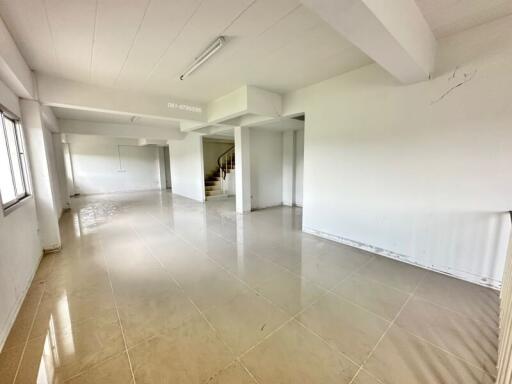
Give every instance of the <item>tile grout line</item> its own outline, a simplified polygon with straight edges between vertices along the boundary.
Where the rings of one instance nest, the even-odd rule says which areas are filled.
[[[335,288],[353,275],[358,273],[358,271],[371,262],[374,261],[377,256],[371,255],[374,258],[371,258],[361,266],[345,277],[339,282],[331,288],[327,289],[320,286],[313,282],[306,279],[303,279],[304,280],[308,281],[316,286],[321,288],[325,292],[316,299],[311,305],[315,303],[329,292],[330,293],[335,295],[373,314],[378,315],[371,311],[337,294],[331,290]],[[148,216],[153,218],[156,222],[161,224],[166,230],[175,235],[186,243],[191,244],[193,248],[202,254],[205,254],[207,258],[213,262],[218,265],[224,270],[231,275],[233,274],[224,267],[216,260],[212,258],[203,250],[192,245],[190,241],[174,231],[169,226],[153,215],[147,214]],[[489,374],[488,372],[484,371],[472,363],[467,361],[456,355],[428,341],[423,339],[408,331],[403,329],[400,326],[400,329],[406,332],[416,338],[432,346],[437,349],[441,350],[457,359],[466,363],[474,367],[487,374]],[[270,262],[277,266],[289,271],[290,272],[302,279],[301,275],[300,277],[293,271],[289,270],[285,267],[279,264],[256,253],[251,251],[250,253],[254,254],[254,255]],[[425,271],[424,275],[418,283],[413,292],[407,293],[408,297],[407,301],[415,297],[414,293],[423,281],[428,275],[428,271]],[[208,230],[208,232],[230,243],[235,243],[230,240],[225,238],[214,231]],[[324,341],[322,337],[318,335],[313,331],[299,321],[299,324],[312,333]],[[390,288],[397,289],[374,279],[368,278],[369,280],[383,285]],[[294,319],[295,316],[300,314],[297,314],[277,328],[281,329],[285,325]],[[443,308],[445,308],[434,303],[417,296],[421,299]],[[246,368],[238,358],[235,360],[239,361],[244,369]],[[237,280],[241,280],[238,277],[234,276]],[[400,292],[406,293],[403,291],[398,289],[399,293]],[[272,334],[275,333],[277,329],[270,333]],[[389,322],[391,320],[383,318],[385,320]],[[240,281],[246,285],[247,285],[244,281]],[[258,295],[262,295],[257,291],[256,291]],[[368,356],[366,360],[368,360],[370,356]],[[267,299],[268,302],[269,300],[272,304],[272,301]],[[456,314],[458,312],[452,311]],[[225,370],[229,365],[224,368]],[[266,339],[266,336],[262,341]],[[248,286],[253,290],[252,287]],[[407,304],[407,302],[403,305]],[[230,365],[233,363],[232,361]],[[355,377],[357,376],[357,372]],[[261,297],[265,298],[264,296]]]
[[[375,346],[360,366],[354,377],[349,384],[351,384],[366,363],[374,352],[384,337],[395,323],[396,320],[407,304],[415,297],[415,293],[421,284],[427,277],[429,271],[424,271],[424,274],[412,292],[407,293],[408,297],[397,314],[392,320],[386,319],[363,307],[335,293],[333,290],[351,277],[374,260],[379,255],[369,255],[374,256],[350,273],[329,289],[323,287],[307,279],[303,279],[311,283],[325,291],[318,298],[282,324],[254,345],[240,355],[235,359],[241,364],[244,369],[247,369],[240,359],[244,355],[289,323],[295,319],[307,309],[308,309],[329,293],[333,294],[349,302],[374,315],[376,315],[390,323],[389,327],[385,331]],[[197,247],[187,239],[152,214],[147,213],[145,214],[153,219],[168,231],[173,234],[214,263],[227,273],[273,305],[279,308],[270,300],[235,275],[216,260],[209,256],[207,252],[202,249]],[[469,362],[440,347],[425,340],[406,330],[403,331],[450,355],[455,358],[472,366],[489,375],[489,373]],[[295,272],[255,252],[249,251],[254,255],[270,262],[277,266],[287,270],[302,279],[302,277]],[[301,326],[319,338],[332,349],[332,347],[319,335],[301,322],[297,320]],[[211,230],[206,230],[210,233],[232,244],[237,244],[226,238]],[[360,365],[343,353],[335,348],[334,350],[342,355],[357,366]],[[374,279],[368,278],[369,280],[383,285],[389,288],[397,289]],[[198,310],[203,317],[205,315],[197,307],[193,301],[189,299]],[[168,271],[155,256],[153,256],[166,271]],[[216,333],[217,331],[205,317],[205,319]],[[405,291],[398,289],[398,291],[405,293]],[[232,362],[223,369],[227,369]]]
[[[228,349],[233,357],[238,355],[232,349],[222,338],[218,337],[218,331],[208,319],[205,314],[197,305],[193,300],[187,293],[180,283],[178,282],[172,274],[163,264],[159,258],[155,256],[151,247],[147,242],[140,234],[132,224],[130,223],[131,228],[147,249],[151,255],[153,259],[155,259],[169,277],[177,286],[187,298],[199,314],[208,325],[214,332],[219,341]],[[236,361],[247,371],[257,384],[260,384],[253,376],[248,370],[246,366],[236,357],[235,359],[229,363],[229,364],[218,371],[212,376],[218,375],[221,372],[226,369],[230,366]],[[179,235],[172,231],[175,235],[179,237]],[[167,227],[164,228],[167,230]]]
[[[325,288],[311,280],[298,274],[294,271],[285,266],[278,263],[273,260],[251,250],[250,252],[263,259],[291,273],[295,276],[309,283],[313,284],[323,290],[327,291],[348,302],[389,322],[393,319],[386,318],[359,304],[339,294],[333,290],[340,284],[337,284],[330,288]],[[408,296],[413,295],[412,299],[417,298],[452,313],[470,320],[478,322],[482,324],[487,325],[483,320],[476,320],[458,311],[457,311],[418,295],[415,288],[414,292],[408,292],[383,282],[364,275],[360,275],[362,278],[404,294]],[[431,345],[481,370],[486,373],[490,374],[479,367],[461,357],[454,354],[437,345],[430,342],[406,330],[403,330],[410,334]],[[399,261],[390,259],[390,260],[406,264],[414,268],[420,268],[423,272],[424,276],[416,288],[427,278],[428,273],[434,273],[438,274],[438,272]],[[237,243],[229,239],[214,231],[210,231],[210,232],[231,244],[236,246]],[[367,251],[362,251],[371,256],[371,261],[377,260],[381,257],[387,260],[384,256],[372,253]],[[334,246],[347,246],[356,250],[361,250],[347,245],[334,242]],[[353,275],[359,275],[359,271],[354,271]],[[288,246],[287,250],[291,250]],[[319,239],[326,240],[321,238]]]
[[[240,356],[252,349],[284,326],[329,293],[333,294],[337,297],[342,299],[370,313],[379,317],[389,323],[390,325],[382,336],[378,341],[378,344],[392,326],[394,322],[404,307],[411,299],[415,297],[415,293],[425,278],[426,280],[428,273],[427,269],[423,273],[423,275],[412,292],[406,292],[376,280],[369,278],[367,279],[373,282],[378,283],[408,295],[409,296],[393,320],[387,319],[356,303],[337,294],[333,290],[376,259],[380,255],[374,255],[370,254],[371,258],[354,270],[330,288],[325,288],[308,279],[303,279],[304,280],[326,291],[309,305],[273,331]],[[152,214],[146,212],[146,214],[186,243],[190,245],[197,251],[204,255],[210,260],[238,280],[262,297],[274,305],[274,303],[235,275],[216,260],[211,257],[202,249],[197,247],[187,239],[175,231]],[[485,373],[482,369],[444,349],[421,338],[405,330],[404,331],[438,349],[476,368]],[[270,262],[277,266],[287,270],[302,279],[297,273],[255,252],[249,251],[254,255]],[[235,245],[236,243],[210,230],[205,230],[210,233]],[[322,337],[298,320],[299,324],[319,338],[324,341]],[[336,351],[346,357],[356,365],[360,365],[344,354],[336,349]],[[364,365],[374,351],[373,349],[363,362]],[[357,376],[363,365],[362,364],[353,379]]]
[[[130,356],[128,351],[128,347],[124,330],[120,316],[113,286],[111,278],[110,269],[108,262],[105,255],[105,252],[102,252],[103,258],[107,272],[110,287],[117,319],[120,329],[122,335],[123,343],[125,348],[124,352],[126,353],[129,365],[132,378],[133,384],[137,384],[136,383],[133,367]],[[101,241],[100,246],[101,250],[104,251],[103,240],[101,236]]]
[[[353,384],[353,383],[357,376],[363,368],[363,367],[368,361],[376,350],[388,332],[393,326],[400,315],[405,308],[408,303],[412,300],[416,291],[420,285],[426,277],[426,273],[425,272],[420,280],[416,285],[414,289],[409,295],[407,299],[403,304],[386,329],[372,349],[368,354],[361,364],[358,370],[352,379],[348,384]]]
[[[16,370],[13,380],[13,384],[15,383],[18,377],[19,372],[25,355],[26,349],[30,340],[30,335],[32,332],[35,322],[37,316],[39,312],[40,306],[47,289],[47,281],[45,278],[44,282],[44,286],[43,291],[40,298],[37,303],[36,310],[32,319],[30,327],[20,356]],[[56,256],[52,255],[53,260],[51,266],[49,276],[53,271],[55,261],[54,257]],[[39,270],[40,262],[37,269],[36,268],[36,274],[38,268]]]
[[[248,353],[282,328],[289,323],[295,320],[305,329],[313,334],[317,337],[320,337],[297,319],[300,315],[313,306],[324,297],[328,294],[328,291],[324,292],[317,298],[307,305],[301,310],[294,315],[287,321],[267,335],[257,343],[239,355],[239,359],[240,358]],[[353,362],[352,359],[347,356],[342,352],[335,349],[335,352],[340,354],[356,365],[359,365]],[[352,273],[356,273],[354,271],[341,280],[337,285],[342,283],[351,276]],[[358,268],[362,268],[372,260],[370,259]],[[327,344],[332,351],[333,347]],[[325,342],[323,338],[319,338],[324,342]]]

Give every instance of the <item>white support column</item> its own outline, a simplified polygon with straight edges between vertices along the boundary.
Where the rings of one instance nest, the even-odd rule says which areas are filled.
[[[62,208],[66,209],[70,208],[70,194],[68,190],[68,187],[66,171],[64,151],[62,140],[62,135],[59,133],[52,133],[54,149],[55,154],[56,166],[58,174],[59,185],[61,193],[61,197]]]
[[[44,250],[54,250],[60,248],[61,244],[58,213],[55,206],[52,190],[47,150],[43,134],[44,127],[41,112],[41,107],[38,101],[24,99],[20,99],[21,115],[28,148],[31,170],[33,195],[35,199],[41,242]]]
[[[283,176],[282,195],[283,205],[289,206],[293,206],[295,198],[295,131],[288,131],[283,133],[283,159],[282,163],[283,169]]]
[[[250,128],[246,127],[235,127],[234,130],[235,145],[236,177],[236,213],[247,213],[251,211],[251,186],[250,179],[251,175],[250,166]]]
[[[74,177],[74,173],[71,154],[70,144],[64,141],[63,145],[63,149],[66,178],[67,188],[68,193],[70,197],[76,194],[75,188]]]
[[[164,148],[159,146],[158,148],[157,146],[158,156],[158,162],[160,178],[160,189],[165,191],[166,187],[166,178],[165,163]]]

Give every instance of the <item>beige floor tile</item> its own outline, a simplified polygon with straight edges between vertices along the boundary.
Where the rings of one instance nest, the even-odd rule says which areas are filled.
[[[430,303],[418,298],[414,298],[406,306],[396,321],[397,325],[442,348],[477,366],[493,375],[496,373],[498,338],[494,329],[483,323],[461,316],[456,313]]]
[[[114,299],[111,290],[107,288],[96,289],[94,286],[90,288],[84,288],[70,292],[65,291],[57,293],[46,292],[40,304],[38,312],[34,322],[34,328],[32,336],[36,335],[45,334],[50,317],[57,320],[65,319],[64,323],[75,323],[102,315],[106,312],[111,312],[115,307]]]
[[[47,288],[46,293],[53,296],[68,295],[78,292],[86,292],[87,290],[99,292],[109,292],[111,289],[107,270],[104,264],[100,265],[92,262],[87,263],[82,260],[79,262],[73,262],[72,265],[58,265],[55,263],[51,278],[47,280]]]
[[[17,383],[29,383],[36,382],[36,379],[42,375],[51,376],[55,382],[60,382],[88,369],[107,358],[123,351],[124,347],[121,330],[117,321],[110,315],[90,319],[72,326],[71,328],[61,332],[51,326],[47,335],[30,340],[27,345],[20,368]]]
[[[24,346],[23,344],[8,348],[4,348],[0,354],[0,383],[12,383],[14,379],[18,365],[20,361]]]
[[[205,313],[206,316],[218,333],[219,337],[238,355],[254,345],[291,317],[280,309],[274,306],[253,292],[249,291],[236,296],[228,302]]]
[[[257,384],[254,380],[240,364],[236,363],[222,370],[214,376],[211,377],[207,382],[207,384]]]
[[[62,252],[44,257],[0,358],[0,382],[11,383],[26,339],[29,343],[20,367],[18,383],[59,382],[69,378],[75,383],[131,383],[132,379],[116,310],[117,304],[139,383],[208,383],[229,384],[268,383],[341,384],[350,382],[358,369],[350,361],[363,361],[384,331],[407,297],[418,286],[416,294],[398,321],[401,327],[393,326],[352,384],[481,383],[489,384],[493,381],[478,365],[492,373],[496,354],[498,294],[494,291],[301,233],[301,209],[278,207],[241,216],[234,213],[234,199],[202,204],[164,192],[145,192],[129,194],[85,196],[72,200],[73,210],[62,218]],[[240,365],[233,352],[247,349]],[[302,310],[299,321],[285,321]],[[198,314],[198,308],[208,316],[209,322]],[[432,342],[452,352],[447,353]]]
[[[364,367],[369,372],[386,384],[424,384],[428,383],[459,384],[491,384],[495,381],[484,372],[422,341],[394,325],[383,339]]]
[[[295,272],[321,286],[327,289],[331,289],[370,260],[371,256],[362,252],[332,252],[313,255],[303,256],[301,264],[294,269]]]
[[[443,275],[438,273],[428,272],[427,276],[418,288],[416,295],[437,304],[458,312],[473,319],[481,321],[496,329],[499,309],[499,292],[491,289],[483,287]]]
[[[286,271],[277,276],[255,287],[257,291],[266,297],[279,307],[291,315],[295,315],[327,291],[310,282],[305,280],[292,273]]]
[[[302,384],[348,384],[357,371],[357,367],[339,353],[330,347],[295,321],[291,321],[242,357],[243,362],[259,383]]]
[[[122,302],[118,307],[119,314],[128,346],[132,346],[139,342],[154,336],[171,331],[199,313],[187,297],[177,288],[146,298]]]
[[[288,248],[281,245],[282,244],[270,245],[267,241],[263,240],[256,246],[251,246],[247,247],[249,252],[253,252],[262,257],[270,260],[292,271],[300,271],[300,267],[302,263],[302,254],[301,250],[293,249]]]
[[[29,289],[12,327],[3,347],[5,349],[22,344],[24,344],[28,337],[35,317],[42,297],[45,289],[45,283],[41,281],[38,281],[33,283]]]
[[[287,271],[274,263],[250,253],[243,255],[238,255],[237,259],[232,261],[226,268],[241,280],[245,282],[252,287],[256,287],[264,283],[269,280],[278,278]]]
[[[364,276],[403,291],[409,293],[413,292],[420,282],[426,272],[426,271],[420,268],[409,265],[405,263],[393,260],[383,257],[377,257],[358,273]]]
[[[55,254],[48,254],[43,256],[36,272],[33,280],[34,282],[41,281],[46,281],[50,277],[55,259]]]
[[[189,273],[185,275],[181,275],[178,279],[187,296],[189,296],[203,312],[213,307],[224,304],[238,294],[249,289],[239,281],[218,266],[207,260],[204,264],[199,264]]]
[[[186,383],[195,384],[204,382],[230,363],[234,357],[202,317],[198,317],[171,332],[154,338],[137,345],[129,350],[133,366],[136,382],[140,384],[149,383],[153,384],[164,383]]]
[[[362,363],[374,347],[389,325],[389,322],[364,309],[354,305],[347,301],[332,294],[327,294],[304,312],[298,316],[298,320],[340,351],[358,363]]]
[[[352,383],[353,384],[383,384],[383,382],[378,379],[374,377],[364,370],[361,370],[357,375]]]
[[[96,365],[90,369],[79,375],[74,377],[65,383],[72,384],[126,384],[133,383],[133,380],[128,359],[126,353],[121,353],[102,362]]]
[[[340,284],[335,290],[338,295],[363,307],[377,314],[390,320],[394,318],[409,296],[408,294],[388,286],[372,280],[367,279],[360,275],[355,274]]]

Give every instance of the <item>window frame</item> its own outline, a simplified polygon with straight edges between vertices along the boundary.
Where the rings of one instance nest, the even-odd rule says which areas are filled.
[[[11,181],[12,181],[15,194],[15,198],[5,203],[3,203],[0,190],[0,206],[2,209],[3,215],[5,216],[27,201],[32,197],[32,192],[30,182],[30,176],[23,129],[20,118],[0,106],[0,134],[4,135],[6,144],[7,156],[9,160],[9,166],[11,173]],[[10,144],[8,137],[5,119],[7,119],[13,124],[14,130],[15,149],[16,159],[11,158]],[[14,167],[16,165],[13,161],[17,161],[20,173],[24,191],[19,193],[17,191]]]

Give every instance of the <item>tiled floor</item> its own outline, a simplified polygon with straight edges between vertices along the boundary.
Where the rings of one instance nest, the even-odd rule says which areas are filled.
[[[99,196],[75,199],[73,211],[62,219],[63,251],[44,258],[0,357],[0,383],[210,383],[225,384],[266,383],[343,384],[492,383],[496,365],[498,296],[496,292],[301,233],[301,209],[273,208],[238,217],[233,212],[233,201],[197,203],[165,193],[146,193]]]

